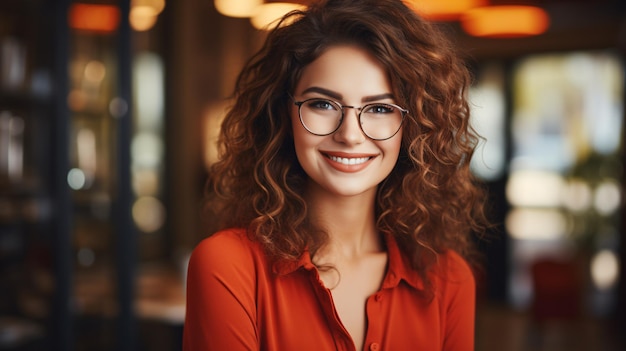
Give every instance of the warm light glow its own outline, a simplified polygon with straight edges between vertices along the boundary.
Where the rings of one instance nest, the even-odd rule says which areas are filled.
[[[611,180],[605,180],[599,184],[595,190],[594,197],[594,207],[599,214],[607,216],[613,213],[618,210],[621,202],[621,192],[619,184],[615,181]]]
[[[228,106],[224,101],[223,103],[218,103],[207,108],[204,114],[203,133],[202,137],[204,142],[203,158],[207,169],[218,160],[218,150],[217,143],[222,122],[226,114]]]
[[[150,29],[156,24],[157,18],[158,13],[152,7],[146,6],[136,6],[131,9],[129,17],[129,21],[132,28],[136,31],[146,31]]]
[[[77,133],[76,137],[78,166],[83,173],[85,178],[84,185],[80,188],[86,188],[90,187],[94,180],[97,169],[97,142],[95,132],[88,128],[81,128]]]
[[[84,71],[84,78],[90,82],[97,84],[101,83],[104,79],[106,75],[106,66],[101,61],[93,60],[88,62],[85,66]]]
[[[487,0],[404,0],[405,4],[411,8],[417,13],[427,19],[439,21],[448,21],[457,20],[465,12],[472,8],[487,5]]]
[[[145,7],[143,6],[153,9],[156,15],[160,14],[164,9],[165,5],[165,0],[132,0],[131,2],[131,6],[132,8],[137,7]]]
[[[139,169],[137,170],[133,170],[132,175],[132,185],[134,193],[138,196],[158,196],[160,182],[159,181],[159,175],[156,170],[152,169]]]
[[[461,24],[464,30],[471,35],[481,37],[504,38],[528,36],[541,34],[546,31],[549,25],[549,15],[542,9],[537,7],[529,6],[501,5],[503,6],[488,6],[471,9],[461,16]]]
[[[616,285],[619,273],[619,261],[615,254],[609,250],[601,250],[592,258],[590,267],[592,280],[596,287],[601,290],[606,290]]]
[[[165,4],[165,0],[131,0],[131,8],[129,16],[129,21],[132,28],[136,31],[146,31],[152,28],[155,24],[160,13],[164,10]]]
[[[288,13],[295,10],[302,10],[306,8],[306,6],[293,3],[283,3],[278,2],[274,3],[269,3],[259,6],[255,15],[251,17],[251,22],[254,27],[258,29],[270,30],[278,24],[278,20]]]
[[[263,0],[215,0],[214,3],[216,10],[221,14],[225,16],[242,18],[251,17],[256,13],[258,7],[263,4]]]
[[[506,228],[511,237],[518,240],[555,240],[563,238],[567,233],[567,222],[563,214],[556,210],[524,209],[513,209],[507,216],[505,221]]]
[[[564,193],[563,203],[565,207],[571,211],[576,212],[582,212],[587,210],[591,206],[592,200],[592,190],[588,183],[587,183],[582,179],[571,179],[566,186]]]
[[[109,5],[83,4],[78,3],[71,5],[69,12],[69,24],[71,28],[79,30],[106,33],[114,32],[118,27],[120,20],[120,11],[116,6]]]
[[[559,207],[562,201],[565,182],[562,176],[555,172],[532,170],[518,170],[511,173],[506,186],[506,195],[509,202],[514,206],[531,207]]]
[[[137,199],[132,208],[132,216],[137,227],[142,231],[148,233],[154,232],[160,229],[165,224],[166,211],[164,205],[156,198],[148,196],[144,196]]]

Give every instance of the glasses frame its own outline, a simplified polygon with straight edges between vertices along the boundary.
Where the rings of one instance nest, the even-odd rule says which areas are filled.
[[[333,134],[340,128],[343,123],[345,115],[345,109],[347,108],[354,109],[358,111],[357,115],[359,127],[364,135],[368,137],[369,139],[377,141],[382,141],[390,139],[396,135],[400,130],[404,120],[409,111],[393,103],[370,103],[360,106],[344,105],[334,100],[326,98],[311,98],[299,101],[294,100],[294,104],[298,107],[298,114],[301,125],[310,133],[317,136],[325,136]],[[401,113],[401,120],[399,125],[395,132],[391,136],[384,138],[373,138],[363,129],[361,119],[362,111],[371,106],[375,106],[377,105],[383,105],[392,107],[399,110]],[[338,106],[341,111],[341,118],[336,128],[328,133],[316,133],[310,130],[303,121],[301,110],[303,104],[315,100],[327,101]]]

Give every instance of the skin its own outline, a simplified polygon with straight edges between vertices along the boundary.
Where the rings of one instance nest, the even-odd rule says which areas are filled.
[[[401,146],[402,130],[389,140],[373,141],[363,134],[358,124],[358,111],[346,108],[344,122],[336,132],[327,136],[317,136],[307,132],[299,120],[297,107],[293,106],[291,112],[295,149],[299,161],[309,177],[305,196],[310,207],[310,215],[313,220],[326,228],[330,237],[329,244],[317,252],[313,259],[317,265],[330,265],[335,269],[320,272],[321,279],[331,291],[337,312],[358,349],[362,349],[366,328],[365,304],[368,297],[379,289],[387,265],[387,254],[375,224],[374,202],[378,185],[389,175],[397,161]],[[385,69],[370,55],[364,50],[354,46],[342,45],[329,48],[320,57],[305,68],[294,92],[295,99],[299,101],[314,97],[329,98],[345,105],[360,106],[372,102],[395,103]],[[346,165],[328,156],[347,158],[368,158],[365,162],[354,165]]]

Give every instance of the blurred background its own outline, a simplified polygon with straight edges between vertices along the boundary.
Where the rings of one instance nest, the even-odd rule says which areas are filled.
[[[216,159],[215,138],[239,69],[260,45],[277,12],[306,5],[306,1],[214,0],[1,0],[0,5],[0,350],[180,350],[184,316],[186,265],[191,249],[214,229],[213,219],[201,215],[202,194],[208,166]],[[626,48],[626,3],[620,0],[546,0],[526,1],[490,0],[413,0],[405,2],[449,34],[475,76],[471,91],[473,125],[484,137],[471,166],[490,194],[490,214],[497,227],[478,245],[483,255],[483,269],[479,274],[476,350],[625,350],[626,314],[626,238],[623,225],[625,60]]]

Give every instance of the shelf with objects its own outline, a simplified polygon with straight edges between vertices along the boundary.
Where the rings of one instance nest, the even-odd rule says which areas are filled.
[[[77,350],[133,350],[139,348],[162,349],[166,343],[152,347],[156,339],[163,341],[163,324],[178,323],[184,304],[179,272],[169,263],[173,251],[166,232],[165,181],[164,62],[149,26],[138,22],[132,9],[136,2],[72,3],[69,8],[70,41],[68,106],[70,111],[71,125],[68,138],[70,159],[67,182],[71,189],[73,218],[72,246],[73,288],[75,307],[75,345]],[[164,1],[150,1],[141,4],[156,7],[152,13],[156,17],[163,9]],[[108,13],[108,21],[94,25],[103,13]],[[158,25],[157,17],[150,22]]]
[[[49,327],[53,320],[57,273],[54,262],[55,216],[62,216],[55,209],[54,176],[54,138],[53,131],[58,118],[54,107],[53,80],[55,64],[51,54],[55,40],[50,5],[45,1],[25,1],[10,0],[0,3],[0,273],[0,337],[0,350],[18,350],[44,347],[51,339]]]
[[[134,53],[131,35],[144,42],[146,36],[132,31],[129,24],[131,1],[80,2],[69,0],[6,0],[0,4],[0,285],[0,350],[134,350],[145,328],[136,328],[137,319],[169,321],[173,312],[178,320],[183,302],[179,271],[166,263],[170,251],[165,233],[163,111],[145,110],[146,103],[133,103],[131,82],[135,71],[144,73],[138,76],[140,95],[163,86],[163,65],[158,54],[141,49]],[[148,108],[163,104],[164,96],[148,96]],[[110,13],[107,22],[83,21],[93,15],[99,18],[104,13]],[[85,24],[114,25],[109,28],[83,28]]]

